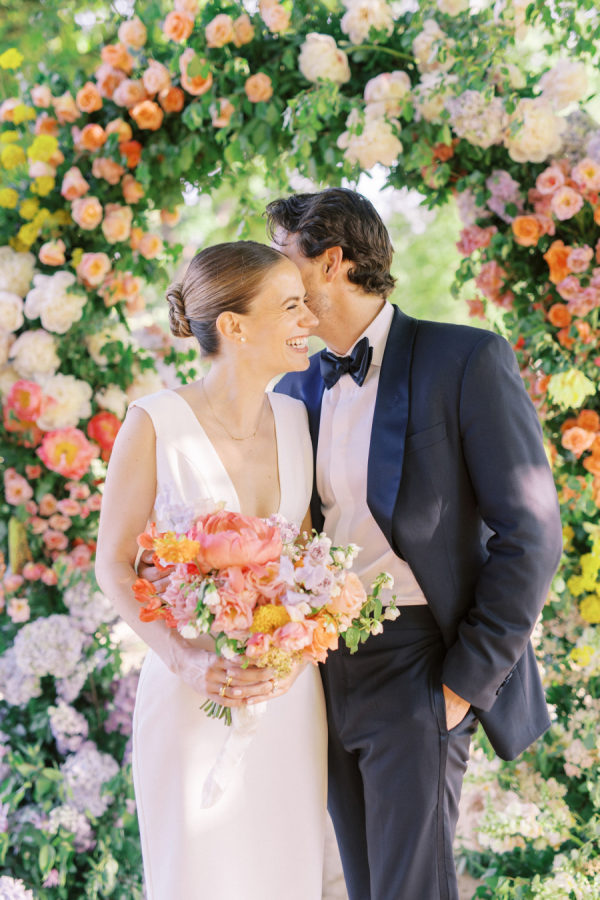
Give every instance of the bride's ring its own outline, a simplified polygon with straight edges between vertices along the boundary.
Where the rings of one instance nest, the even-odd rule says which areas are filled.
[[[278,681],[277,679],[273,679],[272,682],[272,693],[275,693],[278,689]]]
[[[225,683],[224,688],[228,687],[232,684],[233,678],[230,676],[228,676]]]
[[[226,696],[225,695],[226,689],[228,685],[225,684],[224,683],[219,691],[219,695],[222,697]]]

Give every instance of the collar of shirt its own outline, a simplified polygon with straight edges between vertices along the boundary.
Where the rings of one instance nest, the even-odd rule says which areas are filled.
[[[381,367],[381,365],[393,317],[393,305],[387,301],[385,301],[382,309],[350,348],[345,355],[350,355],[359,340],[366,336],[373,351],[369,372],[373,366]]]

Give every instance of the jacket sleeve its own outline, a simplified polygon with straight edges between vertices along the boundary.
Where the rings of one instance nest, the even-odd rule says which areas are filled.
[[[562,552],[562,534],[556,490],[543,445],[541,428],[534,408],[525,390],[512,349],[504,339],[491,333],[484,336],[472,350],[464,370],[459,403],[459,417],[463,452],[482,518],[493,534],[487,542],[488,557],[481,570],[476,586],[474,603],[458,626],[456,642],[448,649],[443,668],[443,682],[474,706],[484,710],[491,708],[501,687],[526,649],[527,643],[544,603]]]

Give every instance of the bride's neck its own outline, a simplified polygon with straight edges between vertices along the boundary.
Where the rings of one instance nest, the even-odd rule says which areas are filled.
[[[213,363],[210,370],[203,380],[203,388],[210,404],[214,410],[227,416],[228,423],[238,426],[240,433],[251,430],[260,415],[265,399],[265,391],[269,382],[265,376],[251,371],[232,371],[232,366]]]

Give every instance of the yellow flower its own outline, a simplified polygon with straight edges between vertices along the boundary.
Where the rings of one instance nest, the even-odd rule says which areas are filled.
[[[578,597],[584,592],[583,581],[580,575],[575,575],[570,577],[567,581],[567,586],[570,592],[574,597]]]
[[[6,131],[0,134],[0,143],[8,144],[13,143],[19,140],[20,136],[18,132],[14,130]]]
[[[583,667],[587,666],[590,662],[594,654],[593,648],[589,645],[585,645],[580,647],[575,647],[569,654],[570,658],[574,664]]]
[[[68,210],[64,209],[60,209],[55,211],[52,215],[52,224],[59,225],[59,226],[72,224],[72,219],[70,214]]]
[[[34,109],[23,104],[19,104],[12,110],[12,119],[14,124],[16,125],[26,121],[32,120],[36,118],[36,114]]]
[[[29,248],[29,245],[24,244],[18,237],[14,236],[9,239],[9,244],[13,250],[14,250],[18,253],[28,252]]]
[[[46,162],[51,158],[58,148],[58,141],[54,136],[46,134],[41,134],[35,137],[28,149],[28,155],[31,160]]]
[[[46,175],[36,177],[31,186],[32,192],[37,194],[41,197],[47,196],[53,189],[55,185],[55,180],[52,176]]]
[[[286,624],[290,621],[290,617],[285,607],[269,604],[257,607],[254,612],[252,625],[250,629],[251,633],[272,633],[278,628]]]
[[[30,220],[34,218],[39,208],[39,200],[36,198],[27,198],[22,203],[19,209],[20,217],[26,220]]]
[[[24,57],[16,48],[12,47],[0,55],[0,67],[3,69],[14,69],[19,68],[24,58]]]
[[[84,249],[79,247],[73,249],[71,256],[71,261],[75,269],[78,266],[84,253]]]
[[[14,144],[9,144],[4,146],[0,152],[0,162],[4,168],[9,169],[15,168],[26,161],[26,157],[22,148]]]
[[[549,381],[547,393],[551,400],[563,409],[576,408],[580,407],[587,397],[596,393],[596,387],[593,382],[577,369],[572,368],[566,371],[552,375]]]
[[[155,539],[154,544],[154,548],[155,552],[160,559],[172,564],[192,562],[197,556],[200,549],[200,543],[184,537],[179,537],[173,532],[167,532],[160,538]]]
[[[12,188],[2,188],[0,191],[0,207],[8,209],[15,209],[19,200],[19,195],[17,191]]]
[[[39,228],[40,228],[51,218],[51,214],[48,209],[41,207],[32,220],[32,224]]]
[[[562,532],[563,538],[563,545],[564,549],[568,549],[571,545],[575,533],[573,527],[567,524],[568,525],[563,526]]]
[[[597,594],[588,594],[580,604],[580,614],[584,620],[591,624],[600,624],[600,596]]]
[[[37,238],[39,233],[39,228],[32,223],[21,226],[17,235],[18,239],[29,248]]]

